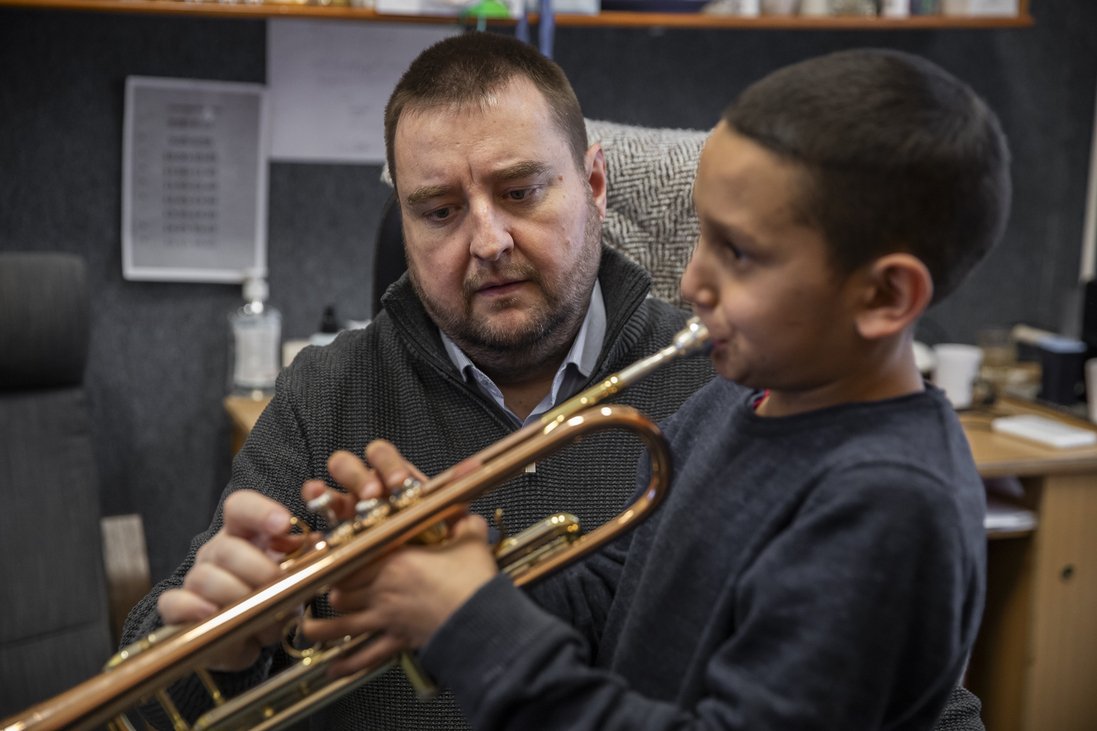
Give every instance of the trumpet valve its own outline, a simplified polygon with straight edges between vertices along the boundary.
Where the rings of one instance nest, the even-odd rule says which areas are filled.
[[[331,492],[325,492],[324,494],[310,501],[306,504],[306,508],[311,512],[321,515],[326,520],[326,527],[329,529],[338,524],[339,520],[332,506],[333,496]]]
[[[422,484],[418,479],[408,477],[401,486],[395,489],[388,500],[395,510],[402,510],[409,506],[418,500],[422,492]]]
[[[369,528],[385,519],[392,511],[392,507],[388,502],[375,498],[359,501],[356,506],[357,523],[361,529]]]

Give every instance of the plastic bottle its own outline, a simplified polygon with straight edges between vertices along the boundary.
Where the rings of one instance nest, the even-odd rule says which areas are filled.
[[[233,351],[231,371],[231,391],[233,395],[260,399],[272,393],[279,370],[279,359],[281,332],[281,316],[278,310],[268,304],[268,285],[263,277],[252,277],[245,280],[243,287],[245,305],[229,315],[232,337]]]

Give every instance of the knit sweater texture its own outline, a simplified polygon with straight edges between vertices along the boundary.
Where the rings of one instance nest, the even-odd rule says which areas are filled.
[[[331,346],[305,348],[279,378],[275,394],[233,464],[232,476],[208,530],[195,538],[184,562],[131,612],[122,641],[126,644],[162,625],[155,603],[164,590],[180,587],[198,549],[221,528],[223,498],[236,490],[252,489],[279,501],[319,531],[319,521],[306,511],[299,494],[303,481],[318,477],[337,487],[325,469],[328,457],[338,449],[360,454],[372,439],[386,438],[427,475],[434,475],[510,434],[515,428],[504,412],[461,377],[445,352],[436,326],[422,307],[405,275],[385,293],[384,309],[367,329],[342,333]],[[538,464],[535,473],[523,474],[475,503],[472,509],[487,517],[501,506],[508,533],[516,532],[557,511],[571,512],[588,530],[617,514],[634,488],[636,464],[642,448],[636,438],[618,431],[593,435]],[[652,283],[645,270],[604,246],[599,275],[606,307],[608,330],[590,385],[669,344],[689,314],[647,294]],[[448,693],[426,702],[418,701],[409,683],[395,669],[312,716],[313,729],[460,729],[468,728]],[[609,401],[634,406],[657,421],[668,417],[691,394],[714,376],[707,358],[679,359]],[[251,686],[287,662],[282,650],[268,650],[248,672],[213,674],[229,696]],[[173,686],[171,694],[185,715],[192,718],[210,706],[198,683],[189,678]],[[324,597],[313,602],[317,616],[333,616]]]

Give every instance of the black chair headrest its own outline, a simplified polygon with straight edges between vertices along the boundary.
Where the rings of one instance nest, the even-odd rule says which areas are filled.
[[[83,379],[89,340],[89,305],[84,260],[78,256],[58,253],[26,253],[0,252],[0,390],[61,387],[79,385]]]

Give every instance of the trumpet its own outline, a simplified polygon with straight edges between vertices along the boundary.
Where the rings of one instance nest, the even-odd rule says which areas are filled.
[[[2,731],[83,731],[107,724],[113,731],[135,731],[124,711],[155,698],[171,720],[174,731],[274,731],[305,717],[399,662],[421,695],[430,693],[431,685],[408,653],[379,668],[369,669],[329,682],[326,667],[372,639],[365,635],[302,650],[284,640],[285,649],[299,662],[237,697],[227,701],[203,666],[208,657],[276,622],[284,622],[287,639],[296,625],[298,608],[360,568],[414,540],[433,542],[445,539],[438,527],[467,504],[583,436],[614,428],[633,432],[647,448],[652,463],[651,480],[637,500],[616,517],[583,536],[574,517],[560,513],[496,544],[496,560],[518,587],[528,585],[594,551],[645,519],[663,498],[670,480],[671,462],[668,444],[657,426],[632,407],[599,404],[673,359],[707,351],[708,331],[697,318],[692,318],[669,346],[601,381],[476,455],[477,469],[457,478],[453,467],[424,483],[408,481],[385,500],[361,501],[354,517],[323,533],[306,533],[306,545],[283,561],[281,577],[205,620],[190,625],[164,627],[118,652],[98,676],[1,722]],[[214,708],[189,726],[174,706],[166,690],[175,681],[194,673],[210,695]]]

